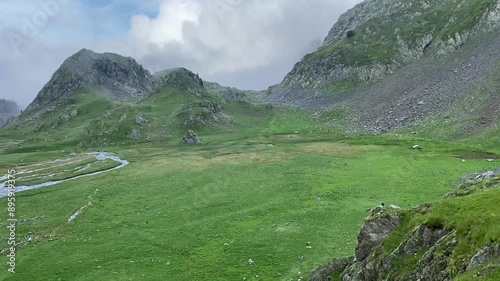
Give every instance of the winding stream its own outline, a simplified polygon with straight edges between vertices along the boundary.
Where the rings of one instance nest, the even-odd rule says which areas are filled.
[[[128,165],[129,162],[109,153],[103,152],[94,152],[92,153],[87,153],[88,155],[92,155],[96,157],[97,161],[103,161],[109,159],[120,163],[120,165],[113,168],[92,173],[77,176],[63,180],[45,182],[45,183],[29,186],[16,186],[15,191],[16,193],[28,190],[36,189],[44,187],[56,185],[60,183],[69,181],[74,180],[85,177],[94,176],[103,173],[122,168]],[[9,191],[7,187],[5,182],[7,179],[7,175],[3,176],[0,176],[0,198],[7,196]]]

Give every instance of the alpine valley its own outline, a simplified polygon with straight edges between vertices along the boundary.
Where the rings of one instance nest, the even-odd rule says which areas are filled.
[[[337,280],[348,281],[409,280],[500,280],[500,137],[500,0],[366,0],[343,14],[333,26],[319,49],[303,57],[279,84],[262,91],[242,90],[203,80],[199,75],[183,67],[151,73],[131,57],[83,49],[66,59],[24,111],[12,101],[0,100],[0,169],[11,174],[0,178],[0,206],[10,206],[9,179],[24,190],[15,194],[15,213],[0,213],[0,237],[7,242],[11,235],[8,218],[16,217],[16,275],[0,269],[0,280]],[[2,260],[8,262],[12,251],[6,242],[0,244]]]

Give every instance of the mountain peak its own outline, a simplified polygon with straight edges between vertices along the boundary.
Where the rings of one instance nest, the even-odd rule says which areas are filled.
[[[131,102],[139,100],[143,98],[153,90],[155,80],[153,76],[132,58],[112,53],[98,53],[84,48],[66,59],[56,72],[53,75],[50,81],[45,85],[31,105],[27,109],[28,112],[43,110],[43,108],[51,104],[56,103],[63,97],[69,94],[74,90],[81,87],[93,87],[101,94],[113,100],[125,102]]]
[[[72,55],[73,56],[84,56],[93,55],[97,55],[97,53],[89,49],[83,48],[79,50],[79,51]]]
[[[192,91],[203,89],[204,85],[203,80],[199,76],[199,75],[183,67],[176,67],[178,68],[173,68],[160,71],[154,74],[157,79],[158,87],[173,86],[179,86],[186,89],[190,89]]]
[[[97,54],[93,51],[89,49],[83,48],[76,53],[74,54]]]

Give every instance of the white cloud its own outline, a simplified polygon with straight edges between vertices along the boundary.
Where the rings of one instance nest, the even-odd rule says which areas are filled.
[[[166,0],[162,3],[158,17],[150,18],[142,14],[132,17],[130,37],[126,46],[131,46],[130,50],[124,51],[141,59],[152,55],[159,56],[163,53],[168,58],[170,54],[182,55],[194,67],[203,72],[215,73],[248,70],[269,65],[285,57],[297,57],[297,53],[309,48],[312,40],[324,37],[334,20],[336,4],[332,1],[320,0],[281,0],[269,1],[265,0],[231,1],[226,0],[210,1],[192,0],[188,1],[178,0]],[[168,60],[161,63],[168,64]],[[132,50],[142,50],[137,52]]]
[[[0,63],[8,68],[5,72],[17,78],[11,79],[2,75],[0,81],[7,90],[0,93],[0,98],[16,99],[25,104],[34,98],[43,85],[68,55],[84,47],[101,52],[113,52],[133,57],[152,72],[172,67],[183,66],[199,73],[204,79],[242,88],[264,89],[272,84],[279,83],[284,76],[302,56],[318,47],[340,14],[362,0],[156,0],[146,3],[129,0],[114,0],[111,4],[92,7],[82,0],[61,0],[70,2],[61,7],[61,11],[50,18],[48,23],[39,29],[39,34],[24,44],[21,58],[4,55],[12,50],[5,39],[6,31],[20,27],[16,22],[25,17],[32,17],[40,8],[38,0],[29,2],[9,0],[0,0]],[[14,16],[6,17],[3,8]],[[119,24],[124,18],[128,18],[128,22]],[[8,24],[2,28],[2,20]]]
[[[183,66],[190,68],[209,79],[219,79],[231,85],[231,81],[224,81],[224,77],[239,72],[251,72],[260,68],[271,67],[275,64],[287,60],[290,67],[306,53],[317,48],[339,15],[360,0],[342,1],[320,0],[217,0],[213,1],[191,0],[163,0],[157,17],[148,17],[144,15],[137,15],[132,18],[129,36],[127,40],[116,43],[102,47],[112,49],[118,49],[123,53],[134,57],[155,71],[170,67]],[[273,82],[277,83],[286,73],[280,72],[275,75]],[[264,85],[255,85],[254,88],[264,88]]]
[[[132,40],[138,40],[138,42],[151,43],[162,47],[171,42],[183,42],[184,36],[184,26],[188,23],[198,24],[198,21],[201,10],[201,5],[198,1],[188,0],[171,0],[169,1],[165,1],[161,4],[158,17],[154,18],[150,18],[142,14],[133,16],[131,20],[131,29],[130,34]]]

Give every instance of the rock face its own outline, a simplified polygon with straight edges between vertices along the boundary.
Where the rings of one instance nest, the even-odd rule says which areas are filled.
[[[336,272],[342,272],[349,266],[353,263],[353,258],[345,258],[341,259],[334,259],[328,263],[316,269],[312,272],[307,280],[310,281],[334,281],[332,275]]]
[[[79,87],[86,86],[91,86],[96,88],[98,92],[113,100],[125,102],[131,102],[140,100],[149,94],[154,88],[155,80],[153,76],[133,59],[110,53],[99,54],[86,49],[83,49],[78,52],[67,59],[53,75],[51,79],[42,89],[34,101],[27,107],[27,113],[31,114],[44,109],[56,103],[63,97]]]
[[[408,235],[404,236],[399,245],[389,253],[382,246],[382,242],[400,225],[401,219],[400,210],[389,208],[379,208],[372,210],[372,214],[364,223],[358,236],[358,244],[355,258],[335,259],[324,265],[312,271],[308,280],[321,281],[331,281],[333,275],[341,276],[341,281],[369,281],[396,280],[400,281],[431,280],[449,281],[458,275],[495,261],[500,257],[500,245],[494,243],[485,246],[470,258],[457,261],[452,259],[453,254],[459,244],[459,238],[454,230],[448,229],[438,222],[421,224],[414,228]],[[403,270],[397,264],[404,260],[410,260],[418,258],[414,265]],[[500,265],[496,263],[486,268],[481,272],[495,269]],[[418,208],[413,211],[418,212],[423,211]]]
[[[3,99],[0,99],[0,127],[2,127],[6,125],[17,116],[20,114],[20,109],[18,105],[15,102]]]
[[[200,144],[202,143],[196,132],[192,131],[193,130],[188,130],[186,134],[182,139],[182,143],[185,144],[189,145]]]
[[[449,193],[444,198],[461,197],[466,196],[480,191],[497,187],[500,185],[500,167],[496,167],[491,170],[485,172],[479,173],[470,174],[462,177],[462,182],[456,190]]]
[[[393,205],[389,207],[381,206],[371,209],[371,214],[363,223],[358,235],[358,243],[354,257],[342,259],[334,259],[312,271],[308,280],[321,281],[337,280],[348,281],[401,281],[430,280],[449,281],[461,277],[466,280],[472,276],[477,277],[485,276],[489,280],[496,280],[494,274],[498,273],[500,266],[500,245],[495,238],[481,239],[474,239],[479,235],[483,237],[494,237],[494,229],[489,229],[491,222],[485,218],[491,215],[496,220],[496,214],[493,210],[489,215],[482,207],[479,211],[471,211],[472,207],[462,201],[458,201],[458,207],[455,201],[446,211],[436,209],[443,208],[432,204],[423,204],[406,211]],[[500,166],[487,172],[465,175],[460,179],[466,183],[459,186],[457,190],[490,188],[500,186]],[[472,225],[467,222],[466,230],[461,226],[457,225],[449,216],[450,212],[462,220],[467,214],[477,216],[477,221],[484,220],[488,223],[475,225],[475,220],[471,220]],[[460,210],[462,204],[469,207]],[[482,231],[473,231],[477,226]],[[477,197],[482,199],[477,204],[481,204],[484,197]],[[471,184],[470,179],[476,180]]]
[[[481,265],[493,259],[494,258],[500,257],[500,245],[498,244],[492,244],[486,246],[482,249],[475,255],[471,258],[467,267],[467,270],[471,270],[476,268]]]
[[[430,248],[440,239],[450,232],[440,224],[435,225],[421,225],[416,228],[411,234],[408,239],[403,242],[393,253],[401,255],[407,255],[416,254],[420,248]]]
[[[137,140],[142,138],[140,131],[136,128],[132,129],[132,130],[128,136],[129,139]]]
[[[379,244],[380,241],[388,236],[400,223],[400,218],[398,213],[389,214],[388,216],[381,216],[385,213],[384,209],[379,207],[372,211],[372,215],[373,219],[366,220],[358,235],[358,244],[356,248],[355,255],[356,261],[360,262],[365,260],[370,254],[375,246]]]
[[[145,118],[142,116],[136,116],[134,121],[135,125],[142,126],[146,125],[146,124],[150,122]]]
[[[317,51],[304,57],[283,80],[281,86],[287,88],[297,88],[318,89],[323,88],[338,82],[365,81],[371,81],[378,80],[394,72],[403,66],[422,57],[427,54],[444,55],[451,52],[479,34],[483,34],[492,30],[500,25],[500,1],[495,0],[368,0],[357,5],[342,15],[330,31],[321,48]]]
[[[185,106],[183,110],[179,115],[187,115],[184,124],[187,128],[195,128],[204,126],[209,125],[213,125],[217,124],[220,120],[217,114],[221,112],[221,106],[217,103],[212,101],[206,100],[207,101],[197,103],[193,103]]]

